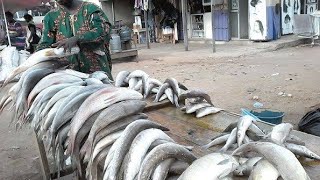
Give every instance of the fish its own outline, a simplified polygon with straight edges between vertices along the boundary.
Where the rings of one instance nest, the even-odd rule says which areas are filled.
[[[182,93],[181,92],[178,82],[175,78],[169,78],[167,79],[166,79],[164,83],[168,83],[173,91],[174,94],[178,96]]]
[[[180,175],[189,167],[189,164],[185,162],[181,161],[177,161],[176,159],[176,161],[172,163],[169,169],[169,173],[171,174]]]
[[[132,72],[128,75],[128,79],[137,78],[142,78],[144,76],[149,76],[147,73],[141,70],[136,70]]]
[[[129,71],[120,71],[116,77],[115,84],[116,87],[124,87],[129,85],[125,82],[125,80],[128,76],[130,73]]]
[[[165,93],[167,96],[167,97],[172,104],[174,104],[174,97],[173,90],[172,89],[168,87],[165,91]]]
[[[289,143],[284,143],[285,147],[295,154],[301,156],[306,157],[311,159],[320,160],[320,156],[310,150],[305,146]]]
[[[206,102],[202,102],[204,103],[200,103],[188,105],[186,107],[186,112],[187,114],[191,114],[202,108],[207,107],[213,106],[212,105]]]
[[[218,137],[208,144],[201,147],[204,147],[202,148],[208,149],[213,146],[221,144],[225,142],[229,139],[230,135],[231,134],[225,134],[225,135]]]
[[[196,112],[196,116],[197,118],[201,118],[208,115],[213,114],[214,114],[218,113],[222,111],[222,109],[214,107],[204,107],[202,108],[197,110]]]
[[[305,146],[305,142],[304,142],[298,137],[292,134],[288,134],[290,135],[286,138],[285,142],[287,143],[291,143],[299,145]]]
[[[250,176],[251,172],[256,164],[256,163],[262,159],[262,157],[253,157],[253,158],[246,160],[243,164],[239,163],[241,164],[233,171],[233,175],[238,176]]]
[[[82,79],[86,79],[90,78],[90,75],[86,73],[84,73],[71,69],[67,69],[59,70],[59,69],[54,72],[59,73],[63,73],[65,74],[74,76]]]
[[[156,123],[149,120],[138,120],[128,125],[128,126],[124,131],[120,138],[115,142],[113,146],[115,146],[113,155],[112,156],[111,162],[108,164],[105,163],[104,168],[104,175],[103,179],[108,179],[112,180],[116,178],[118,173],[120,169],[121,164],[127,151],[129,150],[130,146],[132,143],[137,134],[146,129],[155,128],[168,131],[168,129]],[[106,160],[109,159],[111,154],[108,154]]]
[[[32,66],[45,61],[51,60],[54,58],[59,58],[69,56],[75,54],[76,54],[81,50],[77,47],[75,47],[71,49],[71,53],[67,52],[65,53],[63,52],[63,48],[55,49],[57,48],[49,48],[38,51],[34,53],[22,64],[13,70],[4,81],[3,86],[4,86],[9,82],[17,75],[25,71]]]
[[[158,165],[154,171],[152,176],[152,180],[165,180],[167,176],[171,165],[175,160],[174,158],[170,158],[172,159],[167,159],[163,161]]]
[[[209,95],[206,93],[200,90],[190,90],[186,91],[182,93],[181,94],[179,97],[179,99],[183,100],[183,101],[188,98],[200,98],[198,97],[205,99],[209,104],[213,105],[213,104]]]
[[[101,140],[104,137],[113,132],[125,129],[128,125],[137,120],[142,119],[147,119],[148,117],[147,115],[142,113],[137,113],[139,114],[131,115],[127,115],[127,117],[118,119],[117,121],[111,123],[102,129],[100,131],[98,128],[99,132],[94,136],[94,140],[90,148],[95,146],[97,142]],[[89,147],[91,143],[90,141],[89,143],[90,139],[87,139],[87,143]],[[86,155],[89,156],[89,154],[91,151],[92,150],[88,149]],[[97,132],[91,132],[94,134]]]
[[[44,132],[48,130],[51,125],[52,122],[57,111],[60,107],[66,98],[67,97],[63,98],[57,101],[50,110],[47,116],[47,117],[43,123],[41,127],[41,131]]]
[[[102,173],[99,172],[102,172],[97,170],[101,168],[99,167],[102,167],[106,157],[110,149],[110,146],[109,146],[105,148],[97,155],[97,156],[95,160],[93,162],[90,169],[87,169],[86,174],[90,175],[89,174],[90,172],[91,176],[91,179],[95,180],[99,178],[97,177],[101,177],[103,176]],[[90,177],[89,178],[90,180]]]
[[[93,85],[104,84],[101,80],[93,78],[88,78],[84,80],[87,86]]]
[[[101,81],[105,81],[109,83],[107,84],[111,84],[111,82],[113,82],[110,78],[109,80],[109,76],[103,71],[97,71],[93,72],[92,74],[90,74],[89,78],[92,78],[97,79]]]
[[[165,92],[165,91],[169,86],[169,84],[168,83],[164,83],[160,88],[158,92],[154,101],[155,102],[159,102],[159,100],[161,97]],[[168,96],[167,93],[166,95]]]
[[[200,158],[193,162],[179,178],[178,180],[200,180],[198,179],[205,180],[218,180],[223,178],[230,174],[239,164],[235,158],[233,156],[225,154],[219,153],[213,153],[208,155],[207,155]]]
[[[128,152],[128,162],[123,162],[127,165],[124,166],[124,180],[133,180],[139,172],[139,169],[143,161],[143,159],[146,155],[149,148],[150,148],[151,144],[157,140],[163,140],[166,142],[173,142],[173,140],[166,134],[162,131],[158,129],[148,129],[139,133],[134,139]]]
[[[130,87],[128,88],[133,90],[138,83],[139,82],[139,78],[130,78],[128,82],[129,86]]]
[[[142,87],[143,83],[142,80],[139,80],[135,86],[134,86],[133,90],[138,91],[140,91]]]
[[[67,75],[63,73],[53,73],[41,79],[34,88],[33,88],[28,97],[28,107],[30,107],[30,105],[34,98],[44,89],[53,85],[59,84],[74,83],[79,82],[83,82],[82,79],[71,75]]]
[[[140,100],[144,97],[140,93],[124,88],[106,87],[94,93],[87,98],[82,104],[75,115],[72,119],[70,131],[70,141],[69,150],[71,150],[72,157],[74,164],[78,166],[79,172],[81,176],[81,166],[79,162],[80,160],[79,153],[80,149],[76,148],[78,146],[75,142],[78,132],[85,122],[91,115],[100,110],[109,107],[114,104],[121,101],[128,100]]]
[[[87,168],[89,169],[89,173],[88,175],[90,178],[90,179],[94,179],[97,177],[91,177],[91,173],[90,172],[92,167],[91,167],[93,163],[96,159],[97,156],[101,151],[109,146],[110,146],[120,137],[123,132],[123,130],[116,132],[109,135],[105,137],[98,142],[94,148],[94,150],[92,154],[91,159],[89,161]]]
[[[148,81],[146,82],[147,86],[146,84],[146,89],[144,93],[144,98],[147,98],[150,94],[153,88],[154,89],[155,87],[159,87],[163,84],[158,80],[153,78],[148,78]]]
[[[230,148],[232,144],[236,143],[237,139],[237,128],[234,128],[231,132],[229,137],[228,140],[227,140],[225,145],[221,148],[220,152],[225,152]]]
[[[266,160],[262,159],[263,160],[258,161],[254,167],[249,177],[250,180],[277,180],[279,176],[280,175],[278,171],[271,163]]]
[[[241,146],[246,135],[246,132],[249,128],[252,123],[256,121],[252,116],[246,115],[244,116],[242,116],[239,120],[237,126],[237,143],[239,148]]]
[[[274,166],[279,172],[282,178],[288,180],[310,180],[310,178],[306,172],[303,167],[293,153],[284,147],[281,146],[270,142],[250,142],[252,143],[245,144],[241,146],[232,153],[232,155],[240,155],[250,151],[256,152],[260,154]]]
[[[275,143],[279,145],[282,145],[285,141],[285,140],[289,135],[292,130],[293,130],[293,126],[291,124],[287,123],[283,123],[278,125],[277,125],[273,127],[271,132],[270,135],[270,139]]]
[[[152,172],[155,168],[157,164],[166,159],[175,158],[179,160],[184,161],[190,164],[197,159],[191,152],[182,146],[174,143],[168,142],[170,143],[165,143],[158,146],[157,146],[149,152],[143,161],[138,175],[138,180],[149,180],[150,177]]]
[[[48,103],[44,109],[41,113],[41,117],[44,117],[48,112],[51,107],[58,101],[63,98],[68,96],[74,92],[75,91],[79,89],[81,89],[85,87],[83,86],[69,86],[71,87],[67,87],[63,89],[58,92],[50,99]]]
[[[54,144],[52,144],[52,140],[54,139],[59,128],[63,126],[65,124],[72,119],[82,104],[87,98],[89,96],[93,93],[109,85],[91,85],[93,86],[88,86],[82,89],[80,89],[71,94],[65,99],[63,104],[58,110],[55,117],[49,130],[48,135],[50,138],[49,142],[51,142],[51,145],[54,149]]]
[[[163,94],[159,100],[158,102],[161,102],[169,98],[168,97],[166,94]]]
[[[27,75],[22,84],[22,89],[21,89],[16,101],[16,117],[19,119],[22,115],[22,119],[23,119],[25,115],[22,114],[26,111],[27,107],[27,98],[30,92],[32,92],[33,89],[39,81],[45,77],[53,72],[52,70],[42,69],[40,70],[36,70]]]
[[[118,121],[122,121],[124,117],[125,118],[128,117],[133,116],[132,119],[140,116],[134,116],[135,115],[141,113],[146,105],[146,102],[139,100],[127,100],[115,104],[105,109],[101,114],[96,120],[91,129],[87,139],[88,143],[88,152],[92,152],[92,148],[97,137],[95,136],[102,130],[106,128],[110,125],[110,126]],[[139,115],[143,118],[146,117],[143,115]],[[104,118],[106,116],[109,118]]]

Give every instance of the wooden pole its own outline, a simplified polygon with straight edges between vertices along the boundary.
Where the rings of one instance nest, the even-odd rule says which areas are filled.
[[[3,0],[1,0],[2,5],[2,9],[4,18],[5,24],[7,35],[9,46],[11,46],[11,41],[10,37],[9,32],[7,21],[5,14],[5,9],[4,5]]]
[[[184,41],[185,51],[188,51],[188,38],[187,23],[186,11],[187,7],[186,0],[181,0],[182,10],[182,21],[183,25]]]
[[[146,34],[147,48],[150,49],[149,35],[148,20],[148,15],[147,10],[144,10],[144,16],[145,26]]]
[[[215,41],[215,21],[214,10],[214,6],[213,1],[215,0],[211,0],[211,11],[212,27],[212,52],[214,53],[216,52]]]
[[[115,15],[114,4],[114,0],[112,0],[111,4],[112,8],[112,9],[113,22],[114,24],[116,20]]]

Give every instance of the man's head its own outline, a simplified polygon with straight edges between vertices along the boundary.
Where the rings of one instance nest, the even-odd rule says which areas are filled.
[[[13,22],[14,20],[14,16],[11,12],[7,11],[6,13],[5,11],[5,15],[8,22]]]
[[[26,21],[27,22],[29,22],[33,20],[33,18],[30,14],[26,14],[25,13],[24,18]]]
[[[68,8],[70,8],[72,6],[73,0],[56,0],[57,3]]]

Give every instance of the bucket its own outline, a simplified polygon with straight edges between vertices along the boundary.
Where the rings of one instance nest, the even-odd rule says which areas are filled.
[[[265,122],[277,125],[277,124],[281,124],[284,116],[284,112],[282,112],[275,110],[265,109],[261,108],[263,109],[256,109],[248,111],[249,110],[243,109],[242,110],[242,114],[245,115],[249,115],[259,119]]]
[[[111,53],[121,52],[122,51],[121,46],[121,40],[119,35],[117,34],[111,34],[110,45],[110,49]]]

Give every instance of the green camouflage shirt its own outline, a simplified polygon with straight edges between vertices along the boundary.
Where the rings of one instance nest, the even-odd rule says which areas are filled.
[[[98,70],[105,71],[112,80],[111,70],[112,66],[111,59],[108,47],[110,38],[110,24],[106,15],[100,8],[92,3],[84,2],[82,4],[74,15],[72,15],[61,6],[59,6],[55,9],[51,11],[44,17],[43,34],[38,46],[36,50],[39,50],[50,47],[54,43],[70,37],[76,36],[80,39],[78,45],[80,48],[80,53],[67,58],[70,63],[71,68],[86,73],[91,73]]]

